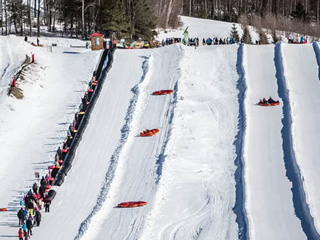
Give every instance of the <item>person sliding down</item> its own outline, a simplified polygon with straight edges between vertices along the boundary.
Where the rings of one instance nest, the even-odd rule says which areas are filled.
[[[268,103],[274,103],[275,102],[271,97],[271,95],[269,99],[268,98]]]
[[[262,100],[265,105],[267,102],[267,101],[264,97],[263,100]]]

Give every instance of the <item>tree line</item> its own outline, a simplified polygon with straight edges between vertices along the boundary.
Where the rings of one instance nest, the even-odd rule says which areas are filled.
[[[35,35],[39,36],[45,32],[48,34],[77,37],[87,39],[92,32],[98,31],[105,34],[105,36],[121,38],[120,37],[135,39],[139,38],[148,39],[155,35],[155,30],[158,20],[158,14],[162,11],[156,8],[162,0],[157,1],[147,0],[25,0],[0,0],[0,26],[2,35],[12,34],[27,35]],[[43,27],[46,31],[42,32]]]
[[[183,15],[195,17],[235,22],[239,22],[245,26],[249,24],[256,27],[261,30],[263,28],[273,31],[278,30],[288,32],[293,32],[302,33],[317,37],[320,37],[320,31],[319,27],[320,21],[320,0],[183,0]]]

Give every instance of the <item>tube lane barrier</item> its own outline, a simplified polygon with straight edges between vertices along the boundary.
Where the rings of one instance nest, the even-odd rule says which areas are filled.
[[[92,80],[89,86],[91,86],[82,99],[82,104],[81,104],[79,113],[77,115],[77,120],[75,125],[76,131],[72,137],[69,149],[63,158],[63,162],[62,167],[55,176],[54,185],[59,186],[63,184],[65,177],[70,170],[71,169],[73,160],[74,160],[75,152],[82,138],[83,133],[88,125],[91,113],[100,94],[107,72],[111,69],[113,61],[113,55],[115,51],[115,48],[104,51],[100,60],[99,66],[95,72]]]

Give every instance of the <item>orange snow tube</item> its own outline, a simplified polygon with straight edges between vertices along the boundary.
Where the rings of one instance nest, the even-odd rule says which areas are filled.
[[[147,204],[147,202],[141,201],[134,201],[130,202],[123,202],[118,204],[118,207],[123,208],[130,208],[143,206]]]
[[[0,212],[7,211],[7,208],[0,208]]]
[[[150,129],[147,129],[139,134],[141,135],[139,136],[143,137],[152,136],[159,132],[159,129],[154,129],[148,130]]]
[[[272,103],[267,103],[259,102],[258,105],[263,106],[276,106],[281,104],[279,103],[281,102],[277,101]]]
[[[157,91],[153,92],[153,95],[163,95],[170,94],[174,92],[174,90],[159,90],[161,91]]]

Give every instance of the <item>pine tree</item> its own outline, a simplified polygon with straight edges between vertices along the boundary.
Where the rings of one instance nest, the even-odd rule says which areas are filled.
[[[237,29],[236,24],[233,24],[231,30],[231,35],[230,33],[231,38],[234,38],[235,40],[235,42],[239,42],[240,37],[239,36]]]
[[[154,10],[149,0],[136,0],[133,4],[133,14],[131,19],[132,23],[132,35],[134,39],[141,38],[146,40],[150,40],[152,37],[156,35],[155,29],[156,27],[157,21]]]
[[[107,0],[102,7],[103,9],[101,15],[102,13],[102,22],[101,26],[102,28],[109,36],[115,33],[117,38],[120,38],[127,34],[129,30],[129,25],[128,18],[126,14],[126,11],[125,6],[122,1],[116,0]]]
[[[274,45],[276,42],[278,42],[278,39],[277,34],[275,30],[273,30],[272,34],[273,40]]]
[[[302,1],[299,1],[296,6],[296,10],[291,13],[293,14],[291,14],[293,18],[298,19],[296,20],[308,21],[308,14],[305,9],[302,3],[300,2]]]
[[[242,37],[241,42],[243,42],[247,44],[252,44],[252,42],[249,29],[247,25],[244,29]]]

